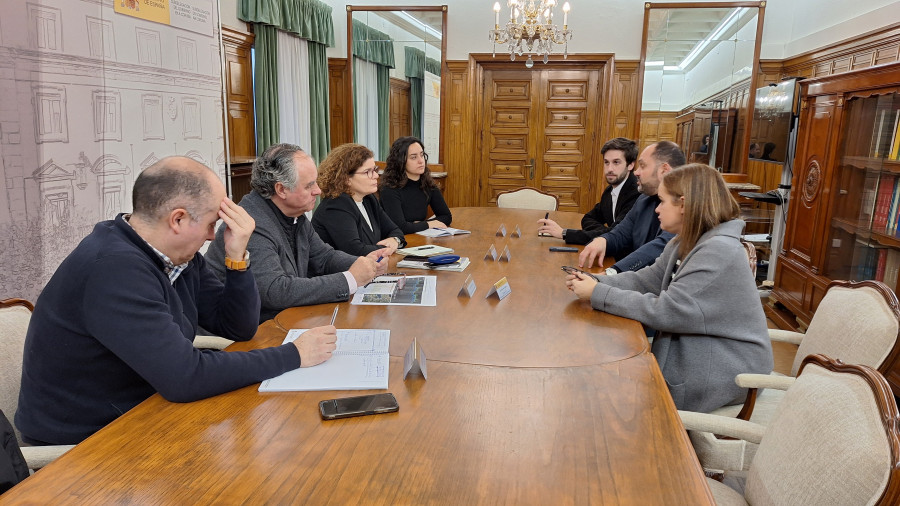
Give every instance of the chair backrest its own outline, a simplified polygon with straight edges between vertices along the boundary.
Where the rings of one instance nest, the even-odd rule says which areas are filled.
[[[6,299],[0,301],[0,356],[2,360],[0,367],[0,408],[11,420],[14,416],[17,408],[20,387],[25,338],[33,309],[32,303],[22,299]],[[16,429],[16,436],[21,442],[21,436]]]
[[[509,208],[532,209],[550,211],[556,211],[558,206],[558,196],[530,187],[523,187],[518,189],[502,192],[497,195],[497,205],[501,208]]]
[[[878,369],[890,363],[887,358],[900,351],[897,346],[900,329],[900,303],[893,291],[881,282],[873,281],[852,282],[844,281],[834,281],[829,286],[813,317],[797,352],[792,368],[792,375],[796,375],[803,358],[811,354],[823,354],[840,360],[845,363],[865,365]]]
[[[747,241],[741,241],[747,255],[750,269],[755,280],[757,271],[757,254],[755,246],[751,243]]]
[[[848,365],[821,355],[806,357],[798,379],[787,391],[762,439],[747,476],[745,495],[748,504],[896,504],[900,497],[900,440],[898,408],[886,379],[868,366]]]

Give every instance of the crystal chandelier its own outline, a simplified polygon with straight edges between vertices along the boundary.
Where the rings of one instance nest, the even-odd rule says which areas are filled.
[[[495,14],[495,28],[489,31],[489,36],[494,46],[494,56],[496,56],[496,44],[508,44],[509,55],[513,62],[517,56],[527,53],[526,67],[530,69],[533,65],[532,55],[543,56],[543,63],[547,63],[554,44],[564,45],[563,57],[567,58],[567,43],[572,37],[572,33],[567,26],[567,19],[570,8],[568,1],[563,6],[563,26],[561,30],[552,23],[557,0],[506,0],[509,11],[509,20],[503,28],[500,27],[500,3],[496,2],[493,7]]]

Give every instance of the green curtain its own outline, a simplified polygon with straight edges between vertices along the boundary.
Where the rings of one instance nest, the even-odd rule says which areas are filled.
[[[386,160],[390,146],[390,71],[388,67],[381,65],[377,65],[377,81],[378,85],[377,90],[378,102],[379,146],[380,160]]]
[[[310,106],[311,139],[310,154],[318,163],[324,159],[330,148],[330,119],[328,87],[328,66],[326,54],[326,45],[310,41],[308,45],[309,60]]]
[[[238,18],[246,22],[266,24],[274,26],[284,31],[293,33],[304,39],[331,47],[335,46],[332,16],[332,7],[319,0],[238,0]]]
[[[425,63],[425,70],[430,73],[437,76],[441,76],[441,66],[440,62],[434,59],[430,58],[426,58]]]
[[[410,84],[410,110],[411,132],[413,137],[422,138],[422,126],[424,103],[424,72],[426,65],[426,59],[424,51],[413,47],[405,46],[405,73]]]
[[[359,21],[354,19],[352,23],[353,35],[353,55],[368,61],[391,68],[395,68],[394,46],[394,42],[388,35],[373,28]]]
[[[256,124],[256,146],[258,154],[279,141],[279,112],[277,81],[277,30],[274,26],[255,23],[253,27],[255,35],[254,47],[255,53],[254,86]]]

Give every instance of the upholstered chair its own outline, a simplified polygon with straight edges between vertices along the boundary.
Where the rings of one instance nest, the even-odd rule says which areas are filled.
[[[21,299],[6,299],[0,301],[0,357],[4,357],[2,367],[0,367],[0,408],[10,419],[14,417],[17,407],[20,387],[25,338],[33,309],[33,305],[28,301]],[[43,467],[73,447],[72,445],[57,445],[59,446],[23,447],[21,449],[29,468],[33,470]],[[15,429],[16,436],[21,446],[21,434]]]
[[[742,494],[721,482],[707,479],[718,505],[746,505],[779,504],[796,506],[831,504],[850,505],[895,505],[900,501],[900,416],[891,390],[883,376],[869,366],[847,365],[822,355],[809,355],[800,366],[800,374],[785,393],[768,426],[734,418],[691,412],[680,412],[686,428],[738,438],[740,443],[753,442],[759,447],[748,467],[741,458],[733,459],[734,469],[747,472]]]
[[[517,189],[499,193],[497,197],[497,206],[501,208],[509,208],[532,209],[548,211],[556,211],[558,207],[558,196],[530,187],[523,187]]]
[[[805,334],[770,328],[769,335],[772,340],[799,345],[789,377],[773,373],[769,375],[749,374],[738,375],[735,380],[738,385],[750,389],[747,402],[743,405],[727,406],[712,413],[717,415],[734,416],[762,425],[768,425],[787,388],[792,384],[803,360],[807,355],[822,354],[839,359],[848,364],[866,365],[885,373],[900,352],[898,337],[900,330],[900,304],[895,294],[885,284],[875,281],[850,282],[846,281],[832,281]],[[708,433],[690,432],[690,437],[701,463],[705,469],[716,472],[724,467],[714,456],[722,456],[725,447],[739,448],[748,462],[752,459],[755,446],[748,446],[717,438]]]

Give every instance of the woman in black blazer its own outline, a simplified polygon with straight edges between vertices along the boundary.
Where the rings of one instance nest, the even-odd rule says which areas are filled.
[[[373,251],[382,249],[383,256],[388,256],[406,244],[403,233],[385,213],[374,195],[378,188],[378,175],[372,151],[360,144],[345,144],[333,149],[319,167],[318,184],[322,191],[322,200],[314,212],[312,224],[322,240],[337,249],[355,255],[364,256]]]
[[[427,164],[428,156],[425,152],[422,141],[414,137],[401,137],[394,142],[386,161],[386,166],[381,183],[381,203],[388,215],[400,228],[406,234],[419,232],[431,228],[446,228],[450,226],[452,218],[451,212],[433,178]],[[429,207],[435,216],[429,219]]]

